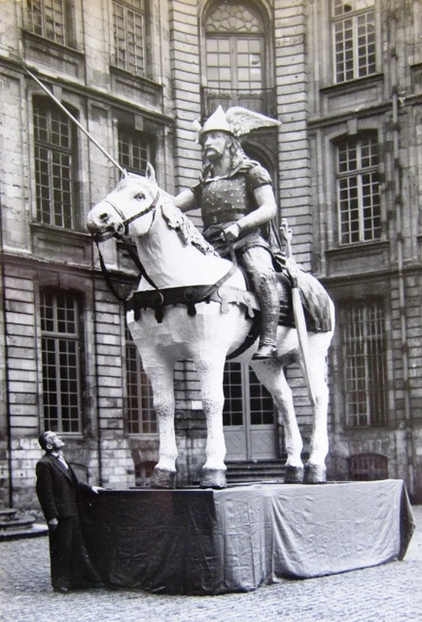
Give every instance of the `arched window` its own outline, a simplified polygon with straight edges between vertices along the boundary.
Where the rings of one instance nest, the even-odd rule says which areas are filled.
[[[388,457],[379,454],[369,453],[363,453],[351,456],[348,460],[349,474],[350,480],[357,481],[371,481],[375,480],[388,479]]]
[[[209,116],[220,103],[225,108],[234,105],[239,105],[262,113],[269,114],[270,97],[266,87],[265,25],[263,20],[251,3],[235,0],[229,0],[212,4],[204,19],[205,43],[206,95],[204,103],[204,115]]]

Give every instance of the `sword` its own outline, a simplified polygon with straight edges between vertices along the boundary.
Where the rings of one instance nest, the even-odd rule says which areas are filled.
[[[292,281],[292,299],[294,316],[303,363],[302,367],[304,373],[304,377],[307,387],[310,401],[313,407],[315,406],[315,396],[312,385],[310,370],[310,358],[308,338],[306,323],[298,283],[298,278],[299,268],[293,257],[291,242],[292,236],[292,231],[288,227],[287,220],[283,218],[280,230],[286,246],[286,268]]]

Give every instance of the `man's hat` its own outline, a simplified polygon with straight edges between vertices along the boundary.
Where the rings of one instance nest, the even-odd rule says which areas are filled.
[[[259,113],[240,107],[231,107],[225,112],[220,104],[215,111],[207,120],[202,127],[197,120],[193,124],[198,133],[198,141],[200,141],[204,133],[212,131],[223,131],[238,137],[248,134],[251,130],[271,126],[277,126],[282,125],[280,121],[265,116]]]

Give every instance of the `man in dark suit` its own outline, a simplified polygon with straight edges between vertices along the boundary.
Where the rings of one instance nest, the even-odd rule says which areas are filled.
[[[71,589],[86,587],[99,583],[100,577],[90,561],[84,544],[80,527],[77,498],[79,492],[97,493],[101,488],[80,482],[71,466],[64,459],[62,455],[63,441],[57,434],[51,431],[46,431],[41,434],[38,440],[40,445],[46,452],[36,465],[36,491],[42,509],[49,528],[50,560],[51,566],[51,579],[54,590],[61,593],[66,593]]]

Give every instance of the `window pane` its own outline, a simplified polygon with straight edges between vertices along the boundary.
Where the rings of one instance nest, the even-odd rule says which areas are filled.
[[[227,426],[239,426],[243,425],[243,407],[242,384],[242,376],[241,365],[238,363],[226,363],[223,381],[225,400],[223,415],[223,424]]]
[[[264,386],[258,380],[253,370],[249,367],[249,381],[250,401],[251,425],[274,424],[274,409],[272,397]]]

